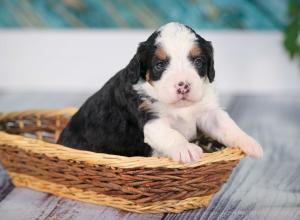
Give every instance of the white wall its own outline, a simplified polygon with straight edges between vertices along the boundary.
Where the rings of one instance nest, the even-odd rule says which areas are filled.
[[[120,30],[65,30],[61,31],[49,30],[38,31],[32,30],[28,31],[14,30],[0,30],[0,89],[21,90],[96,90],[117,71],[125,66],[134,54],[138,43],[146,39],[152,31]],[[215,49],[216,81],[220,90],[227,92],[256,92],[271,93],[300,91],[300,66],[295,62],[290,61],[282,46],[282,35],[278,32],[207,31],[198,31],[205,38],[212,41]]]

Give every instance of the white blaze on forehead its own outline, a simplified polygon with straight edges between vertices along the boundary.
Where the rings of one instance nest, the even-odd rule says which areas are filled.
[[[180,55],[183,56],[187,56],[192,47],[194,46],[197,39],[194,33],[182,24],[174,22],[166,24],[159,29],[160,33],[156,40],[155,44],[159,45],[164,48],[164,49],[169,56],[176,56]]]

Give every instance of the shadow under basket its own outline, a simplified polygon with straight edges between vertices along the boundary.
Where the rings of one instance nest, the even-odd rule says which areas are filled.
[[[212,197],[226,181],[233,169],[244,156],[240,150],[235,148],[229,148],[213,153],[205,153],[200,161],[187,164],[178,163],[168,158],[146,157],[128,157],[78,150],[54,144],[62,130],[70,118],[77,110],[73,108],[55,110],[35,110],[0,114],[0,160],[11,178],[14,185],[29,188],[67,198],[101,205],[105,205],[140,213],[155,213],[172,212],[176,213],[195,208],[206,207]]]

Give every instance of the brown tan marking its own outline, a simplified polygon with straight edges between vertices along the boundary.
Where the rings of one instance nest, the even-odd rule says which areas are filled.
[[[155,52],[155,56],[161,60],[166,60],[168,56],[167,55],[167,54],[163,48],[160,47],[156,49]]]
[[[138,109],[145,112],[149,112],[151,110],[150,103],[149,105],[148,101],[143,101],[138,107]]]
[[[192,57],[196,57],[200,55],[201,53],[201,48],[197,46],[194,46],[190,51],[190,56]]]

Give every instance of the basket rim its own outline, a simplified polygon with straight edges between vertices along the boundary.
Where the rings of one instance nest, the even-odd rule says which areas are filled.
[[[75,149],[61,145],[49,143],[39,140],[29,138],[18,135],[9,134],[0,130],[0,145],[7,145],[11,147],[33,153],[43,154],[49,157],[54,157],[63,160],[71,160],[81,162],[85,162],[92,165],[103,165],[120,168],[135,168],[139,167],[150,168],[156,168],[160,167],[165,168],[178,168],[180,169],[197,167],[203,165],[221,161],[225,161],[240,160],[245,156],[239,148],[225,148],[224,150],[211,153],[204,153],[203,157],[198,161],[191,163],[182,163],[174,161],[166,157],[145,157],[137,156],[131,157],[107,154]]]
[[[0,122],[8,120],[12,118],[19,117],[19,118],[24,117],[31,115],[35,115],[42,116],[40,115],[52,117],[50,116],[67,115],[71,116],[74,114],[78,111],[78,108],[74,107],[64,107],[66,108],[54,109],[31,109],[23,111],[2,112],[0,112]]]

